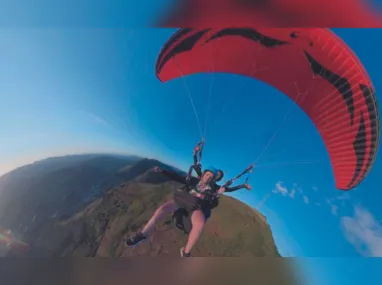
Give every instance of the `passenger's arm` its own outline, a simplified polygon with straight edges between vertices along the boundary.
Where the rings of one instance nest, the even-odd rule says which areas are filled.
[[[158,167],[156,167],[154,168],[155,172],[161,173],[168,178],[175,181],[183,184],[187,184],[186,177],[186,176],[178,174],[178,173],[171,171],[164,170]]]
[[[248,190],[250,190],[253,188],[248,184],[244,184],[240,185],[232,187],[227,187],[225,188],[225,192],[232,192],[245,188]]]
[[[226,192],[233,192],[239,190],[243,188],[246,188],[246,185],[244,184],[236,186],[232,187],[227,187],[225,191]]]

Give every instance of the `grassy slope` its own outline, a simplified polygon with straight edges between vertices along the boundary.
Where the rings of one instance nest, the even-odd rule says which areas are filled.
[[[2,195],[4,205],[1,217],[2,224],[19,234],[32,248],[30,256],[178,256],[180,247],[185,244],[187,237],[179,230],[163,222],[159,223],[156,230],[150,237],[150,242],[139,246],[134,249],[124,248],[124,241],[146,223],[158,206],[171,197],[173,189],[178,185],[174,182],[169,182],[161,175],[152,171],[153,166],[162,164],[156,160],[145,159],[130,161],[130,159],[104,155],[99,156],[64,157],[46,160],[14,171],[3,180],[2,186],[6,188]],[[279,256],[273,240],[271,231],[263,216],[251,208],[237,200],[227,197],[222,197],[220,206],[213,210],[212,217],[207,223],[203,234],[192,253],[195,256]],[[120,185],[112,188],[111,185]]]
[[[154,256],[159,257],[179,255],[179,248],[185,244],[187,236],[172,226],[161,222],[151,236],[149,242],[142,244],[132,249],[124,247],[124,240],[144,225],[158,206],[165,201],[170,198],[175,184],[171,182],[158,185],[131,182],[117,189],[109,191],[103,198],[95,202],[87,208],[70,219],[55,226],[73,233],[61,245],[52,247],[61,248],[61,252],[56,252],[57,255],[94,256],[106,257],[119,256],[125,257],[138,256]],[[243,203],[230,197],[223,197],[220,206],[213,210],[212,218],[208,222],[201,238],[193,251],[193,256],[243,256],[254,257],[265,256],[272,257],[279,256],[269,227],[261,215]],[[53,240],[49,235],[43,239],[48,243]]]

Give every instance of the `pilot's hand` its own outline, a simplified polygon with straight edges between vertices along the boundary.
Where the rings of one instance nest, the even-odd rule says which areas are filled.
[[[154,167],[154,171],[160,173],[158,172],[162,172],[162,169],[160,167],[156,166]]]

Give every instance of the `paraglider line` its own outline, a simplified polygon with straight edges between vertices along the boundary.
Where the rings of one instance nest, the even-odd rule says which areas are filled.
[[[255,208],[258,210],[261,208],[259,207],[262,207],[268,199],[270,197],[271,193],[267,193],[263,198],[256,206]]]
[[[259,155],[253,164],[253,165],[257,163],[259,161],[261,157],[266,151],[269,147],[275,138],[281,130],[282,127],[285,123],[287,119],[292,112],[293,111],[292,106],[286,114],[283,120],[277,129],[276,129],[274,134],[264,149]],[[313,89],[313,86],[312,88],[308,88],[304,93],[300,92],[300,91],[296,82],[295,80],[294,82],[298,96],[294,102],[296,105],[301,95],[305,95],[303,96],[306,97],[311,89]],[[271,192],[267,194],[266,194],[262,200],[258,205],[258,207],[260,207],[265,204],[265,203],[270,196]],[[299,164],[310,164],[317,163],[317,161],[315,162],[310,162],[296,163]],[[276,167],[281,165],[282,164],[277,164]],[[260,168],[265,166],[261,166],[260,164]],[[248,179],[250,174],[248,173]]]
[[[209,89],[208,100],[206,112],[206,116],[204,134],[204,139],[206,138],[207,132],[207,127],[209,119],[210,102],[211,102],[213,86],[215,74],[215,73],[216,72],[212,72]],[[210,43],[209,47],[210,55],[211,66],[213,71],[215,70],[214,62],[213,57],[212,46]],[[211,31],[209,31],[210,35],[211,37]]]
[[[282,148],[275,152],[271,155],[268,156],[267,159],[268,160],[277,156],[282,153],[286,151],[287,148]]]
[[[292,106],[286,114],[283,120],[277,129],[276,129],[274,134],[264,149],[260,154],[254,163],[255,165],[259,160],[263,153],[264,154],[275,138],[280,131],[282,127],[291,113],[293,109],[292,110]],[[298,86],[296,82],[294,82],[297,92],[298,96],[295,101],[296,105],[302,93],[305,97],[309,93],[309,89],[308,89],[303,93],[300,92]],[[271,194],[271,192],[265,195],[263,199],[259,203],[256,208],[260,208],[267,201]],[[293,164],[310,164],[317,163],[317,161],[315,162],[299,162]],[[276,167],[282,165],[282,164],[278,163],[280,164],[275,165]],[[257,167],[264,167],[264,165],[256,166]],[[250,174],[248,173],[248,179]],[[288,163],[285,164],[288,165]]]
[[[272,143],[281,130],[283,126],[287,120],[290,114],[292,113],[293,109],[292,107],[291,107],[284,117],[281,123],[275,131],[273,135],[266,146],[265,147],[254,162],[254,164],[256,164],[269,147]],[[302,93],[300,93],[297,85],[296,82],[294,82],[296,86],[298,94],[298,96],[296,100],[295,101],[296,104]],[[306,93],[305,91],[304,95],[308,95]]]
[[[314,164],[322,162],[321,160],[316,160],[314,161],[304,161],[288,162],[284,162],[274,163],[258,165],[255,167],[259,168],[271,166],[276,166],[289,165],[306,164]]]
[[[194,113],[196,119],[200,134],[202,141],[203,139],[203,134],[200,122],[199,117],[197,113],[193,99],[188,85],[186,79],[185,81],[184,75],[176,59],[176,56],[174,56],[174,62],[176,63],[178,70],[180,73],[182,77],[185,87],[191,103]]]
[[[230,98],[227,103],[221,110],[218,116],[221,120],[221,117],[228,108],[233,102],[236,98],[236,94],[238,94],[238,91],[245,86],[245,82],[238,87],[235,88],[233,92],[230,93],[233,94]],[[256,73],[260,71],[267,70],[270,68],[267,66],[263,68],[256,68],[257,64],[258,57],[260,56],[259,54],[257,58],[256,56],[254,59],[252,63],[252,71],[249,76],[250,77],[251,77]],[[261,47],[261,51],[265,50],[265,48]],[[217,120],[215,120],[214,122],[214,126],[216,124]]]

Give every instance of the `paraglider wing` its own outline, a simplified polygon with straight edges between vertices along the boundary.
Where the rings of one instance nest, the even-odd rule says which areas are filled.
[[[333,33],[327,29],[311,28],[296,29],[288,28],[246,28],[181,29],[165,44],[157,59],[156,72],[159,79],[164,82],[191,74],[203,72],[223,72],[248,76],[266,82],[282,92],[299,105],[312,121],[321,135],[329,154],[333,170],[337,189],[348,190],[358,185],[368,174],[374,162],[379,144],[379,118],[377,102],[371,81],[361,63],[347,45]],[[260,97],[267,94],[255,94]]]
[[[352,0],[346,1],[346,6],[343,1],[321,0],[311,0],[307,1],[295,0],[182,0],[177,0],[175,5],[171,6],[156,24],[156,26],[165,27],[218,27],[235,25],[238,26],[249,26],[253,25],[267,27],[332,27],[338,28],[342,27],[351,28],[378,28],[382,27],[381,14],[369,1],[357,0]]]
[[[29,245],[23,242],[19,241],[16,240],[10,230],[0,229],[0,252],[6,256],[6,257],[10,257],[23,256],[27,255],[30,249]]]

